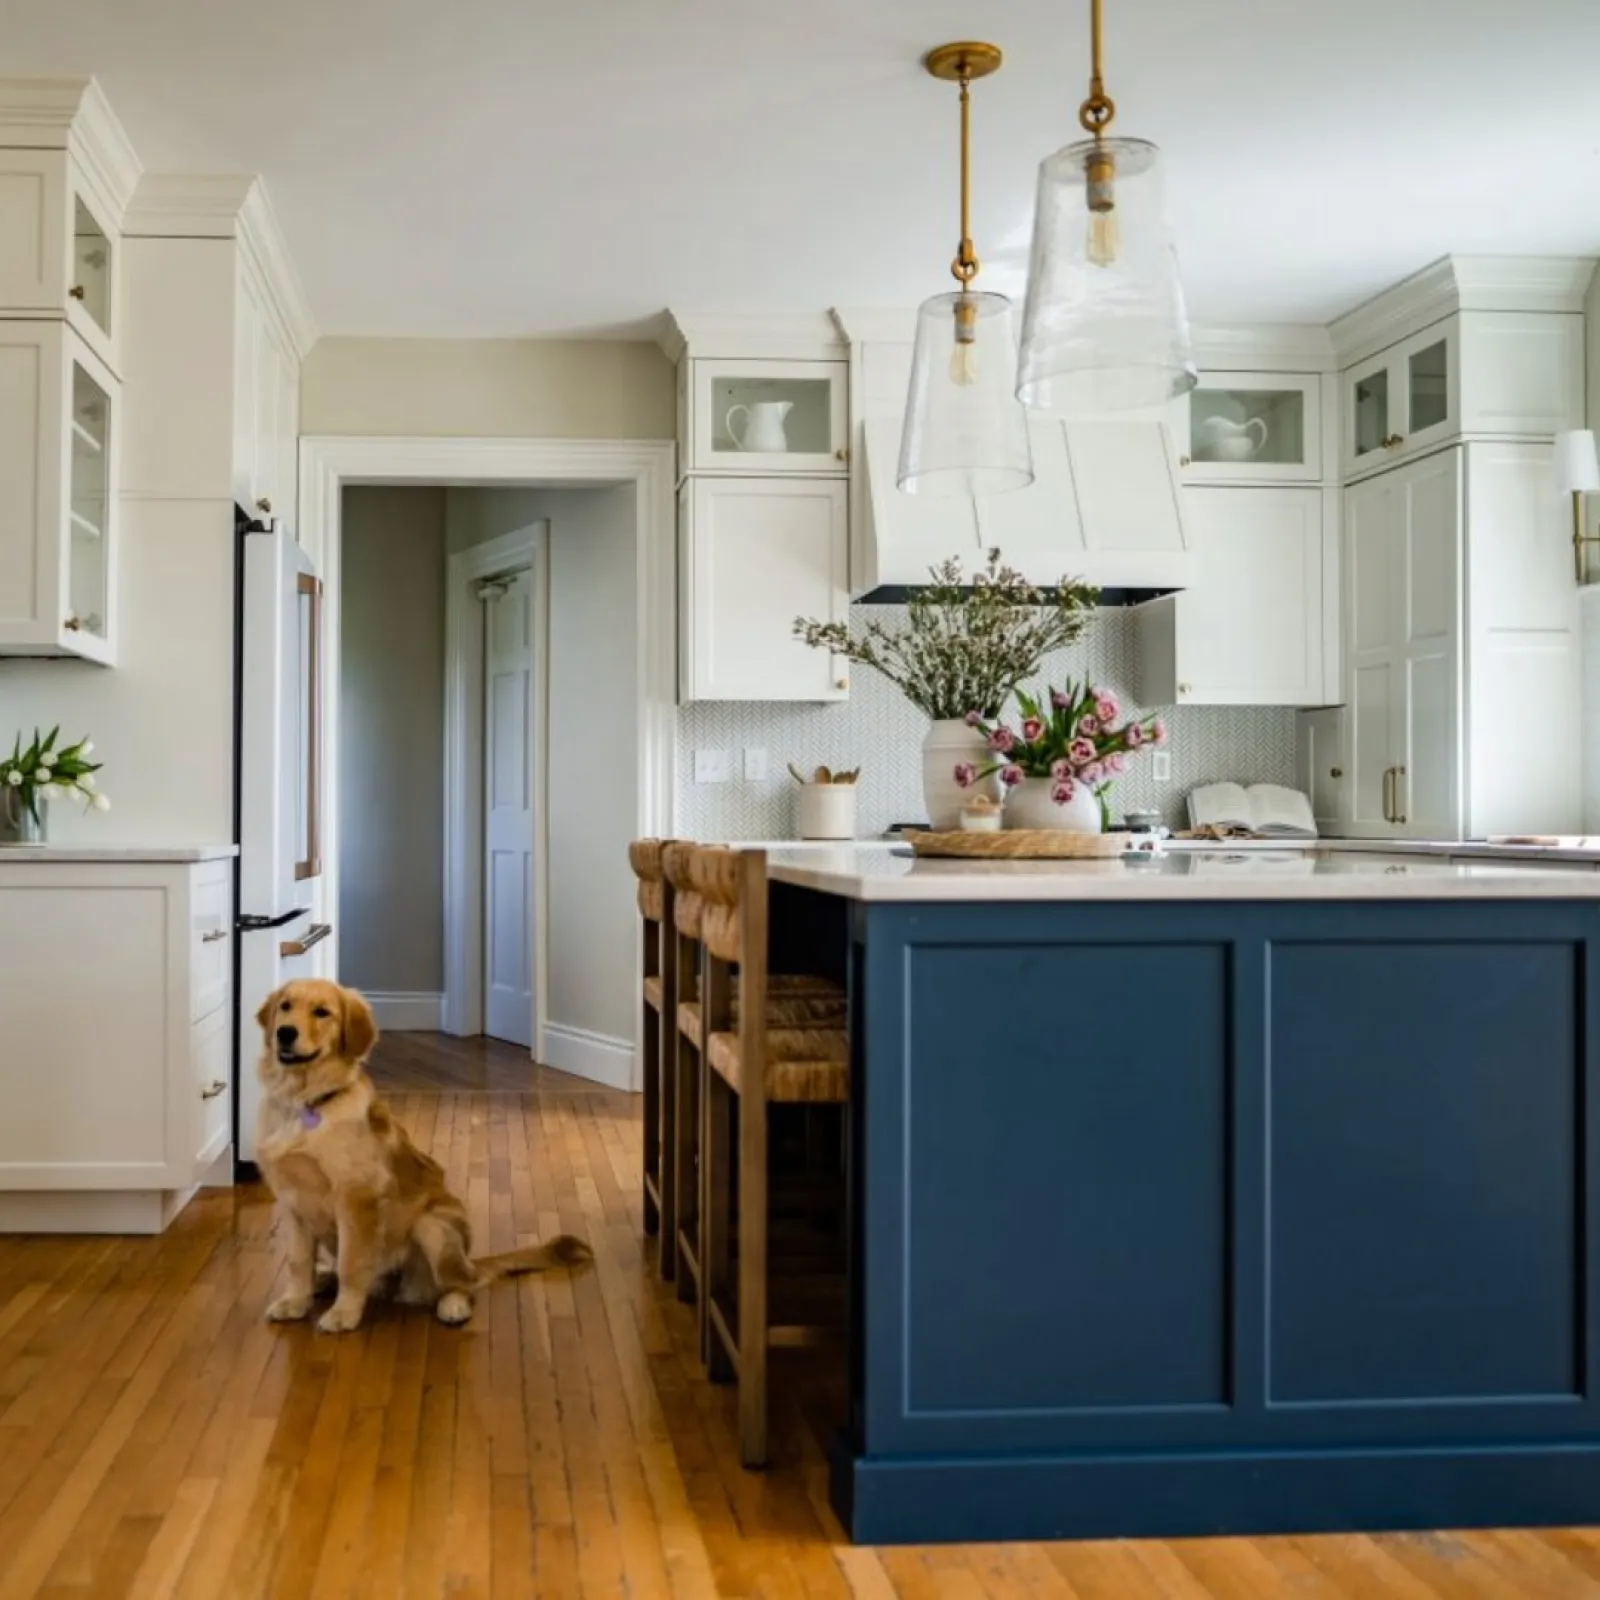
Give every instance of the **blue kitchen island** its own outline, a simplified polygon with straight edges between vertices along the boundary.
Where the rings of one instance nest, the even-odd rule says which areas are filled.
[[[851,1402],[833,1462],[833,1502],[851,1537],[867,1544],[1600,1522],[1600,873],[1315,855],[1172,856],[1154,864],[913,862],[879,846],[771,854],[774,928],[830,930],[848,949],[853,1061]]]

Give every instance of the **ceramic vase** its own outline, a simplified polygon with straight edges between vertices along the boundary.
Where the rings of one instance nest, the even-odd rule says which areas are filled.
[[[930,825],[936,831],[954,831],[960,829],[962,807],[980,794],[997,795],[997,780],[993,777],[964,790],[956,781],[955,770],[959,764],[983,765],[991,758],[985,736],[959,719],[932,721],[925,737],[922,749],[924,802]]]
[[[1006,792],[1003,819],[1006,830],[1032,830],[1098,833],[1102,832],[1102,816],[1099,801],[1087,785],[1076,784],[1072,801],[1059,805],[1052,797],[1053,781],[1047,778],[1027,778]]]

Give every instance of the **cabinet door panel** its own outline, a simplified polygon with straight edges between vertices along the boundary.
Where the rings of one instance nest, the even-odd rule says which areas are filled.
[[[1386,775],[1394,764],[1391,752],[1396,744],[1395,717],[1399,696],[1399,675],[1397,665],[1391,659],[1356,666],[1352,673],[1349,702],[1350,720],[1350,775],[1351,821],[1365,828],[1388,825]]]
[[[57,637],[62,479],[59,420],[63,413],[62,372],[57,330],[41,324],[0,323],[0,645],[13,648],[48,645]]]
[[[792,635],[796,615],[842,620],[848,615],[845,483],[836,481],[770,480],[766,482],[700,479],[693,482],[687,530],[690,602],[684,624],[691,629],[689,699],[825,701],[844,697],[847,675],[827,652],[809,649]]]

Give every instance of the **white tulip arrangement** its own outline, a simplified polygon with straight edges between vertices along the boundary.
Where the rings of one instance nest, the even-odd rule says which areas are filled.
[[[103,813],[110,810],[110,800],[98,790],[95,774],[102,765],[89,759],[95,747],[88,737],[58,750],[56,746],[60,731],[59,726],[42,738],[37,728],[30,745],[23,749],[19,732],[10,757],[0,762],[0,786],[6,790],[7,810],[20,803],[37,825],[41,822],[40,802],[77,798],[87,807]]]

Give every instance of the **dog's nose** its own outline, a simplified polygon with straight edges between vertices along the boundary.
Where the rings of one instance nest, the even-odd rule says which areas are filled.
[[[294,1025],[285,1024],[278,1027],[276,1031],[276,1037],[280,1046],[285,1047],[292,1046],[297,1037],[298,1031]]]

